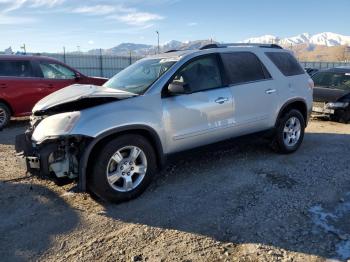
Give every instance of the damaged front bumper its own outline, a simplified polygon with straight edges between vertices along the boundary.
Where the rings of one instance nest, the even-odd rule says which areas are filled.
[[[44,178],[51,178],[57,180],[76,180],[79,176],[79,160],[88,139],[81,136],[66,136],[48,140],[41,143],[37,143],[33,142],[31,132],[27,131],[27,133],[16,136],[16,140],[15,147],[18,160],[25,169],[32,174]]]

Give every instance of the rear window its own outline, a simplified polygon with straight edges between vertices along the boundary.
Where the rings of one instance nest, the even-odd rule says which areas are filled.
[[[31,64],[29,61],[0,61],[0,76],[15,77],[34,77],[33,72]]]
[[[298,75],[306,73],[305,72],[294,57],[291,54],[283,52],[267,52],[265,53],[269,58],[278,68],[285,76],[291,76]]]
[[[269,74],[264,65],[263,65],[255,54],[248,52],[235,52],[233,53],[222,53],[221,56],[229,78],[230,84],[237,84],[256,81],[263,80],[271,78],[270,74]]]

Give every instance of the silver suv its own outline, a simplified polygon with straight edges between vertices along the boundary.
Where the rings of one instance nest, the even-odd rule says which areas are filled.
[[[301,67],[291,53],[276,45],[240,44],[229,44],[225,45],[209,45],[197,50],[174,51],[143,59],[130,66],[113,77],[102,87],[87,85],[72,85],[48,96],[36,104],[33,110],[30,128],[16,139],[16,150],[30,172],[62,179],[78,180],[79,189],[83,191],[88,189],[102,199],[114,202],[129,200],[141,194],[149,184],[155,174],[163,165],[171,154],[231,138],[262,131],[273,131],[273,145],[280,153],[291,153],[297,150],[302,142],[312,105],[313,82]]]

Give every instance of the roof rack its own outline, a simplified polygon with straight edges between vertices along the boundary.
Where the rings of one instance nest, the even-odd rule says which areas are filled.
[[[271,44],[253,43],[226,43],[222,44],[207,44],[200,48],[200,50],[202,50],[214,48],[224,48],[238,46],[236,47],[243,46],[252,46],[264,48],[270,48],[283,49],[282,47],[276,44]]]

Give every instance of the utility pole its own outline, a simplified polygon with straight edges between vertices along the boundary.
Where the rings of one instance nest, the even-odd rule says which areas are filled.
[[[157,47],[158,51],[158,55],[160,52],[160,46],[159,37],[160,39],[159,35],[159,31],[156,31],[157,35],[158,43],[158,49]]]
[[[22,49],[23,49],[24,54],[26,54],[26,46],[24,42],[23,46],[19,47]]]

